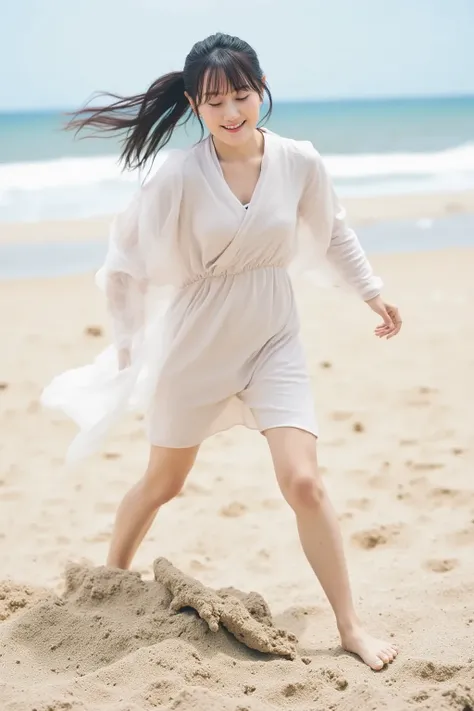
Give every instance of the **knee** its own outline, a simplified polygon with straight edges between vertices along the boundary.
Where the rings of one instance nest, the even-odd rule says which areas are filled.
[[[320,508],[323,502],[325,495],[325,489],[319,473],[316,467],[299,467],[288,470],[282,480],[282,492],[286,500],[295,511],[299,511],[302,509],[309,509],[316,510]]]
[[[179,495],[185,483],[188,470],[180,468],[175,468],[149,467],[142,481],[142,488],[143,494],[149,503],[153,508],[157,508],[167,503]]]

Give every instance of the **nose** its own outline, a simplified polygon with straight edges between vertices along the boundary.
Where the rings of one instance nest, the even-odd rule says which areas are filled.
[[[226,123],[231,123],[239,118],[240,112],[238,106],[234,100],[229,100],[226,104],[224,108],[224,119]]]

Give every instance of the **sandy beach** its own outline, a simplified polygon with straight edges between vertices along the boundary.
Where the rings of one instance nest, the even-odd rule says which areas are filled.
[[[60,415],[39,408],[40,390],[57,372],[89,362],[108,342],[108,324],[102,295],[93,284],[93,274],[52,279],[0,281],[1,326],[0,379],[0,424],[2,432],[0,494],[0,711],[145,711],[156,708],[166,711],[361,711],[474,710],[474,581],[473,577],[474,509],[472,406],[474,391],[474,248],[450,248],[422,253],[378,255],[371,260],[386,282],[385,297],[398,303],[405,322],[399,338],[381,343],[372,333],[378,321],[365,305],[334,290],[317,290],[308,282],[297,283],[303,334],[321,428],[319,456],[324,477],[340,517],[359,614],[375,634],[395,640],[402,649],[397,661],[376,674],[339,648],[332,612],[299,546],[293,514],[278,491],[264,437],[238,428],[207,440],[182,494],[162,510],[138,554],[131,573],[103,569],[116,505],[144,470],[148,452],[140,416],[131,416],[112,434],[104,450],[70,471],[64,468],[63,457],[76,428]],[[473,193],[346,202],[355,225],[395,216],[416,219],[474,211]],[[1,242],[100,238],[108,219],[72,223],[2,225]],[[221,611],[215,632],[196,612],[205,600]],[[176,614],[169,609],[180,585],[187,591],[185,608]]]
[[[343,202],[352,225],[370,224],[379,220],[400,219],[434,219],[452,214],[474,212],[474,189],[441,193],[437,195],[429,194],[356,198],[346,198]],[[52,221],[13,223],[0,223],[0,243],[37,242],[61,242],[66,239],[75,242],[101,239],[106,237],[111,220],[111,216],[105,215],[98,217],[73,221],[56,220]]]

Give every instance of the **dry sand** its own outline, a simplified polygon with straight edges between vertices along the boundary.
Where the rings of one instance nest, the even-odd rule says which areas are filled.
[[[298,285],[303,331],[321,424],[320,459],[324,477],[339,513],[359,612],[373,632],[397,640],[402,650],[398,659],[381,673],[374,673],[339,648],[332,613],[300,549],[293,515],[277,490],[264,437],[239,428],[206,441],[183,493],[162,511],[137,556],[133,573],[103,569],[115,509],[124,493],[142,473],[148,452],[139,417],[130,417],[109,440],[104,451],[72,470],[64,470],[62,458],[75,427],[58,415],[40,410],[38,399],[42,385],[60,370],[89,361],[107,342],[104,305],[91,276],[1,283],[0,424],[2,434],[0,484],[0,687],[0,711],[144,711],[155,708],[184,711],[295,711],[444,710],[471,711],[474,707],[474,581],[473,577],[474,503],[472,426],[474,386],[474,250],[452,250],[424,254],[380,256],[372,261],[386,279],[386,297],[396,299],[406,322],[401,336],[382,343],[371,334],[377,320],[364,305],[331,291],[314,292],[309,284]]]

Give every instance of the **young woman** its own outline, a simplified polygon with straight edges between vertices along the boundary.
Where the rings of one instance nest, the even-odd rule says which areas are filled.
[[[220,33],[197,43],[186,58],[184,70],[168,74],[155,81],[145,94],[115,101],[111,106],[81,109],[70,125],[128,131],[121,156],[127,168],[144,166],[168,142],[177,124],[194,114],[210,135],[188,150],[171,152],[112,227],[107,258],[100,274],[112,316],[118,372],[99,360],[85,375],[98,391],[101,366],[105,372],[108,407],[91,406],[79,415],[86,368],[59,377],[45,390],[44,403],[62,406],[84,428],[78,440],[81,455],[92,449],[140,384],[149,397],[147,410],[150,453],[146,473],[125,496],[117,513],[107,565],[126,569],[153,521],[160,507],[179,493],[195,461],[201,442],[213,433],[241,423],[266,435],[281,492],[295,513],[302,547],[334,610],[342,645],[377,671],[395,658],[398,649],[390,643],[374,638],[363,628],[354,609],[338,523],[318,468],[316,449],[317,430],[308,374],[299,338],[299,326],[288,268],[306,231],[314,251],[305,254],[309,269],[326,262],[384,322],[375,329],[377,337],[394,337],[401,327],[399,312],[380,297],[381,281],[375,277],[354,232],[348,228],[320,156],[310,143],[288,139],[258,127],[260,109],[265,94],[272,100],[256,54],[246,42]],[[164,316],[153,312],[165,286],[174,287]],[[73,396],[70,379],[81,381]]]

